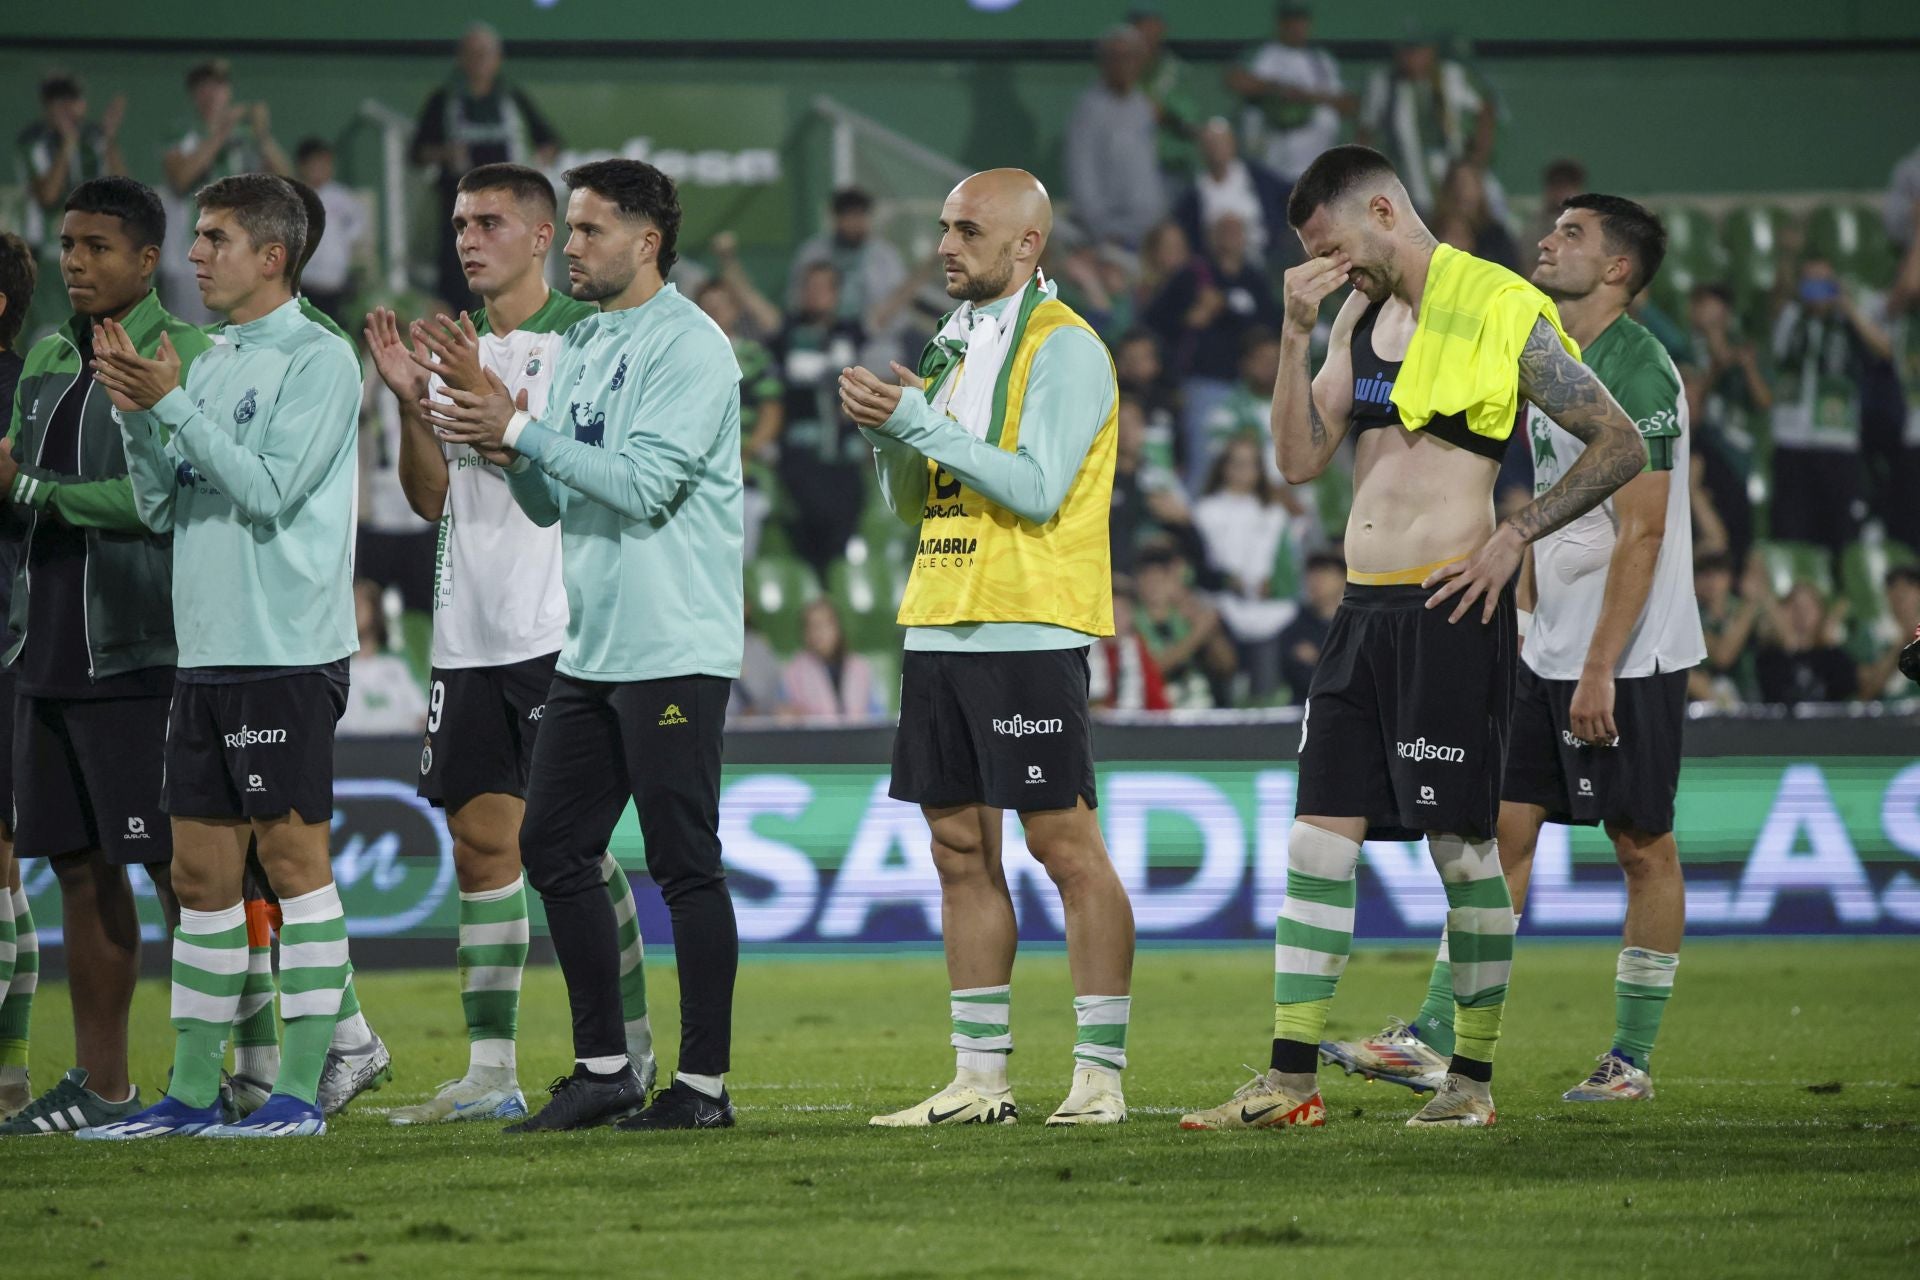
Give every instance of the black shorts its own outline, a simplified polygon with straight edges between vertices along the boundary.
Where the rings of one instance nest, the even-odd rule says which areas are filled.
[[[347,687],[324,673],[306,671],[226,683],[177,682],[168,725],[164,806],[168,814],[185,818],[222,819],[266,819],[294,812],[311,825],[330,821],[333,811],[334,729],[346,703]]]
[[[110,863],[124,865],[171,862],[171,832],[162,805],[162,769],[167,733],[168,699],[164,697],[89,699],[46,699],[23,695],[15,697],[12,712],[12,773],[15,855],[36,858],[98,849]]]
[[[1433,591],[1418,585],[1371,586],[1349,585],[1331,625],[1309,691],[1302,727],[1296,812],[1303,815],[1366,818],[1371,838],[1412,839],[1427,831],[1484,839],[1495,835],[1518,650],[1512,591],[1503,591],[1492,624],[1482,624],[1478,602],[1458,624],[1447,621],[1453,600],[1434,610],[1423,607]]]
[[[426,734],[420,761],[419,796],[453,811],[478,795],[494,793],[524,796],[530,773],[534,744],[556,668],[558,652],[503,666],[432,670]]]
[[[899,723],[894,740],[890,796],[927,807],[942,808],[976,803],[1021,812],[1071,809],[1080,798],[1097,807],[1089,709],[1089,659],[1086,647],[996,653],[904,652]]]
[[[1570,726],[1570,704],[1578,681],[1542,679],[1522,662],[1512,721],[1511,744],[1502,792],[1502,800],[1545,808],[1547,821],[1566,825],[1614,824],[1646,836],[1672,832],[1687,702],[1687,670],[1616,680],[1614,718],[1620,741],[1615,747],[1577,747]]]

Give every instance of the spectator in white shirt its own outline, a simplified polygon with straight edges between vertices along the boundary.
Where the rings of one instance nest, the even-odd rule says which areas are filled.
[[[1275,39],[1254,51],[1244,66],[1230,68],[1226,74],[1227,87],[1244,101],[1243,126],[1248,154],[1258,159],[1290,186],[1318,154],[1339,142],[1342,116],[1352,116],[1358,101],[1345,90],[1335,58],[1323,49],[1309,47],[1312,25],[1311,10],[1299,3],[1281,3],[1276,9]]]
[[[1280,653],[1276,638],[1299,610],[1294,600],[1274,597],[1275,569],[1286,568],[1291,578],[1294,567],[1281,561],[1296,554],[1289,534],[1292,515],[1278,498],[1264,465],[1260,441],[1245,435],[1230,442],[1213,467],[1207,494],[1194,505],[1193,520],[1205,545],[1210,565],[1222,575],[1225,588],[1213,599],[1240,654],[1240,667],[1249,674],[1255,699],[1270,694],[1280,681]]]
[[[404,657],[389,651],[379,586],[364,578],[355,583],[354,593],[360,645],[351,662],[347,704],[336,729],[340,736],[411,736],[423,733],[429,708],[424,694]]]
[[[333,147],[320,137],[309,137],[297,144],[295,164],[298,178],[315,191],[326,210],[326,232],[301,274],[302,292],[320,311],[351,331],[344,311],[354,286],[353,271],[364,263],[371,246],[372,219],[360,195],[337,180]]]
[[[1175,207],[1174,216],[1193,243],[1203,241],[1203,229],[1212,226],[1223,214],[1239,215],[1246,229],[1248,257],[1272,265],[1272,256],[1284,246],[1286,226],[1285,209],[1289,188],[1264,167],[1240,156],[1236,138],[1228,122],[1217,117],[1206,124],[1198,135],[1203,164],[1192,186]]]

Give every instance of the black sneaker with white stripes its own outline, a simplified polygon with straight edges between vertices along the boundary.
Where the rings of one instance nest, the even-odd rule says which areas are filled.
[[[506,1127],[506,1133],[529,1133],[576,1130],[604,1126],[630,1114],[645,1103],[645,1094],[636,1075],[629,1065],[613,1075],[598,1075],[577,1063],[574,1074],[556,1079],[549,1087],[551,1101],[538,1113],[521,1122]]]
[[[67,1072],[58,1083],[0,1127],[0,1137],[54,1134],[68,1134],[125,1119],[143,1110],[145,1106],[136,1088],[125,1102],[108,1102],[87,1088],[88,1071],[75,1067]]]
[[[616,1127],[624,1131],[645,1131],[722,1128],[735,1126],[735,1113],[730,1098],[725,1091],[716,1099],[676,1079],[669,1087],[656,1093],[650,1106],[618,1123]]]

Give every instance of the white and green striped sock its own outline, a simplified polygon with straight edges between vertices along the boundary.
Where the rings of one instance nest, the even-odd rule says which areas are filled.
[[[313,1103],[342,1008],[342,999],[351,971],[344,914],[336,886],[331,882],[319,889],[281,902],[283,922],[280,934],[280,1002],[284,1033],[284,1059],[274,1092]]]
[[[235,902],[229,909],[200,911],[182,908],[172,950],[171,1016],[176,1035],[174,1070],[167,1094],[190,1107],[207,1108],[217,1101],[221,1073],[246,974],[248,952],[243,904]]]
[[[0,885],[0,895],[9,897],[12,912],[15,948],[11,980],[0,993],[0,1075],[18,1070],[24,1080],[27,1063],[32,1010],[39,969],[39,954],[36,928],[24,889],[17,889],[8,894],[4,885]]]
[[[1077,1034],[1073,1052],[1076,1069],[1090,1068],[1111,1074],[1116,1082],[1126,1066],[1125,1044],[1130,1013],[1130,996],[1077,996],[1074,1000]]]
[[[950,992],[951,1042],[956,1051],[956,1070],[983,1076],[990,1087],[1002,1089],[1007,1088],[1007,1066],[1012,1047],[1010,1028],[1010,984],[988,987],[954,990]]]
[[[1469,840],[1454,836],[1429,836],[1429,846],[1448,899],[1447,942],[1456,1004],[1454,1057],[1491,1064],[1499,1036],[1512,963],[1516,922],[1495,839]]]
[[[522,979],[529,943],[528,901],[524,875],[502,888],[459,895],[458,960],[464,1013],[470,1041],[469,1077],[492,1073],[516,1074],[517,1020]]]
[[[1313,1071],[1328,1009],[1351,951],[1356,889],[1355,875],[1360,845],[1351,839],[1298,820],[1290,830],[1286,892],[1276,925],[1274,986],[1276,1059],[1287,1059],[1275,1068],[1294,1074]]]
[[[609,851],[603,858],[601,874],[614,907],[621,955],[620,979],[624,1030],[629,1057],[636,1064],[652,1052],[652,1037],[648,1009],[644,957],[644,945],[637,919],[637,910],[629,877]]]

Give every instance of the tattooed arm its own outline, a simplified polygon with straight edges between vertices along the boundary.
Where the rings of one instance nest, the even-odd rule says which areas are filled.
[[[1349,337],[1359,314],[1365,310],[1365,298],[1351,293],[1335,319],[1326,360],[1316,377],[1311,368],[1310,342],[1322,301],[1347,281],[1346,260],[1319,258],[1287,271],[1284,284],[1286,317],[1282,330],[1280,367],[1274,390],[1270,420],[1277,464],[1289,484],[1302,484],[1323,472],[1346,433],[1353,399]]]
[[[1501,590],[1512,576],[1527,545],[1589,511],[1638,474],[1646,465],[1646,449],[1634,424],[1589,368],[1566,352],[1550,322],[1537,319],[1519,359],[1519,383],[1522,394],[1587,447],[1561,480],[1499,527],[1489,541],[1470,559],[1449,565],[1429,576],[1425,585],[1445,584],[1427,600],[1430,609],[1458,594],[1459,600],[1448,621],[1456,622],[1469,611],[1476,599],[1483,599],[1483,623],[1492,621]]]

